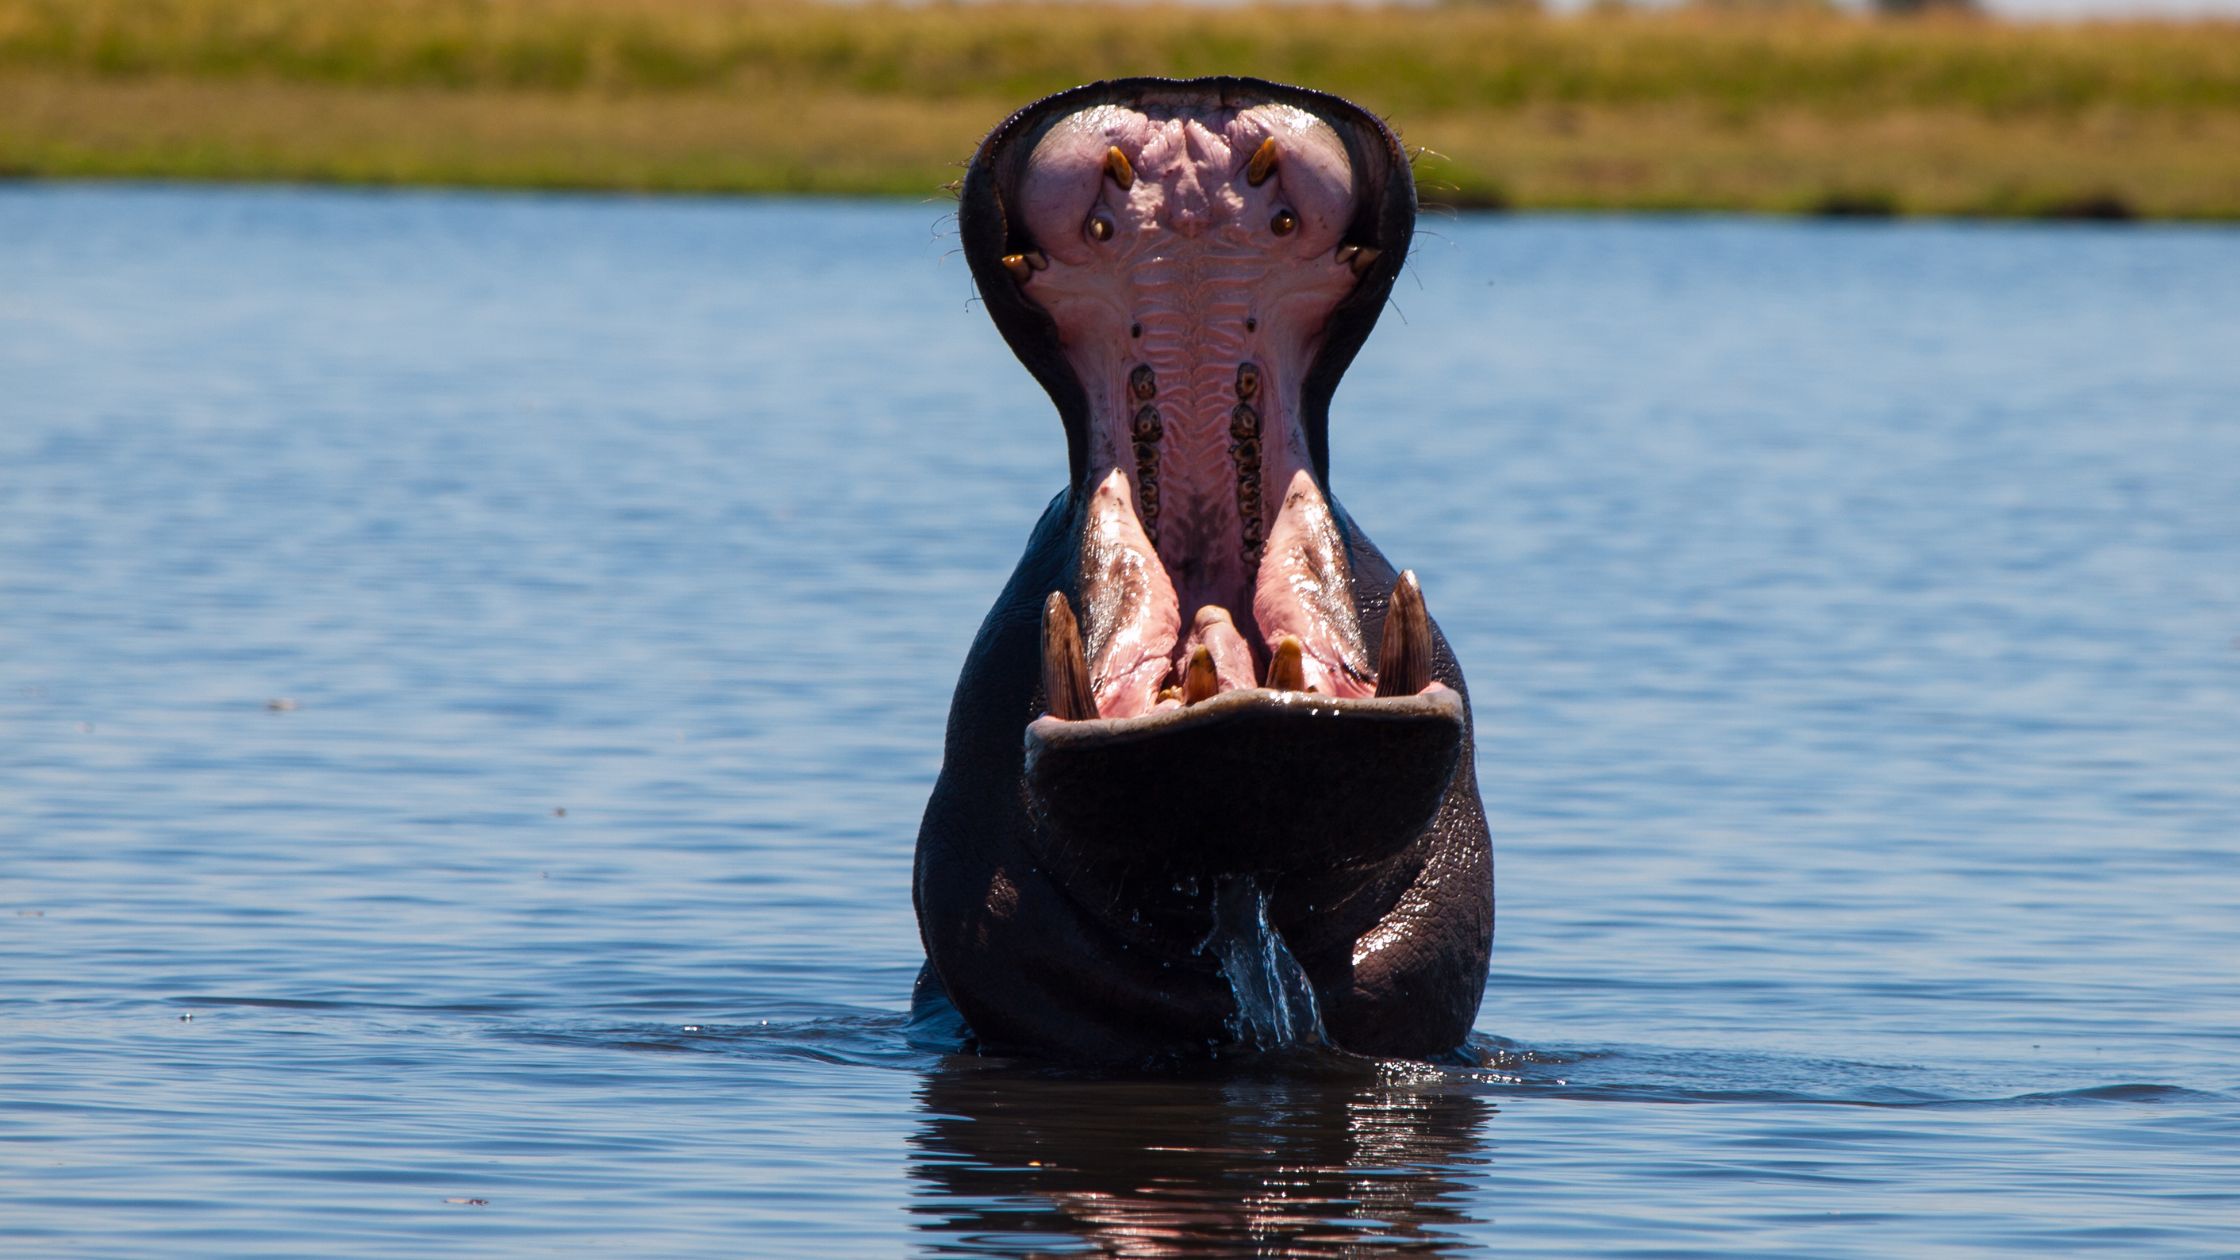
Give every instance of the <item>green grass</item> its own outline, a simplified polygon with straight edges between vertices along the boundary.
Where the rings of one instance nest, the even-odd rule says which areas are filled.
[[[2127,213],[2165,217],[2240,219],[2240,23],[2206,21],[2028,24],[1951,17],[1895,22],[1798,9],[1546,16],[1513,8],[1360,9],[947,5],[900,8],[683,0],[0,0],[0,170],[35,175],[130,175],[645,189],[933,194],[1009,108],[1053,89],[1108,75],[1246,73],[1336,90],[1390,117],[1409,141],[1433,151],[1418,168],[1429,199],[1465,205],[1963,214]]]

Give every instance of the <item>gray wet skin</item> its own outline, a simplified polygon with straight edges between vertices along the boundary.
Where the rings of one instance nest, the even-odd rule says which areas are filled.
[[[1070,485],[1048,507],[967,657],[951,712],[944,763],[918,837],[914,895],[928,960],[916,1001],[921,1015],[951,1002],[983,1049],[1094,1063],[1218,1054],[1230,1041],[1236,1002],[1209,942],[1224,889],[1266,893],[1269,919],[1313,987],[1330,1041],[1360,1053],[1436,1058],[1461,1046],[1480,1003],[1493,927],[1492,852],[1474,777],[1467,693],[1452,654],[1413,584],[1378,552],[1329,491],[1326,423],[1331,392],[1372,326],[1406,254],[1416,207],[1406,156],[1383,123],[1340,98],[1249,79],[1113,80],[1031,104],[992,132],[967,170],[959,216],[964,250],[992,318],[1056,404],[1068,438]]]

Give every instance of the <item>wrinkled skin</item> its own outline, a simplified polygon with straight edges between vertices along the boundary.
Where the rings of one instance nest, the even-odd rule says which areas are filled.
[[[1330,395],[1376,318],[1407,251],[1415,200],[1406,156],[1381,122],[1338,98],[1242,78],[1093,84],[1031,105],[992,132],[968,169],[959,217],[965,253],[998,328],[1055,401],[1068,434],[1070,485],[1048,508],[968,655],[951,713],[944,764],[919,835],[914,894],[928,960],[916,1000],[922,1020],[951,1004],[982,1048],[1080,1061],[1127,1062],[1218,1054],[1238,1041],[1237,1001],[1209,943],[1238,888],[1266,897],[1266,918],[1312,987],[1329,1041],[1354,1052],[1436,1058],[1462,1045],[1479,1004],[1493,929],[1492,856],[1472,763],[1467,694],[1450,649],[1404,580],[1329,494],[1326,425]],[[1079,614],[1079,639],[1052,628],[1052,602]]]

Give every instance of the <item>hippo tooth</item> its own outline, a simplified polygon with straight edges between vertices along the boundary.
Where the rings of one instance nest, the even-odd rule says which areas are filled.
[[[1105,171],[1122,192],[1131,189],[1135,181],[1135,173],[1129,159],[1117,146],[1108,148],[1105,163]]]
[[[1302,691],[1306,689],[1302,641],[1296,636],[1286,635],[1281,637],[1273,647],[1265,684],[1270,689],[1284,691]]]
[[[1381,254],[1381,250],[1373,247],[1351,247],[1353,251],[1348,260],[1354,274],[1359,275],[1367,271]]]
[[[1265,182],[1275,165],[1278,154],[1276,142],[1273,137],[1267,137],[1255,151],[1246,168],[1247,183],[1256,187]]]
[[[1049,262],[1048,256],[1040,250],[1004,255],[1000,261],[1016,282],[1025,283],[1033,273],[1047,269]]]
[[[1380,697],[1413,696],[1429,685],[1432,648],[1429,620],[1417,576],[1410,570],[1401,572],[1390,599],[1382,634],[1376,695]]]
[[[1091,687],[1085,654],[1076,619],[1069,602],[1062,592],[1053,591],[1046,600],[1042,624],[1043,675],[1049,714],[1062,720],[1081,720],[1099,716]]]
[[[1212,697],[1218,690],[1218,676],[1210,648],[1201,642],[1192,649],[1187,662],[1181,698],[1185,705],[1192,705]]]

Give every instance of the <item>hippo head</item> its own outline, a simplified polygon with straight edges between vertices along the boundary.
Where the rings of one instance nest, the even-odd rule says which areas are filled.
[[[1240,1018],[1234,975],[1219,989],[1221,950],[1206,947],[1224,931],[1265,933],[1297,969],[1319,1016],[1358,1048],[1452,1049],[1475,1011],[1491,924],[1490,879],[1460,680],[1411,574],[1393,572],[1329,494],[1327,412],[1337,382],[1370,331],[1406,254],[1416,208],[1408,158],[1380,120],[1333,96],[1246,79],[1116,80],[1054,95],[1007,119],[982,144],[962,185],[962,248],[997,327],[1055,402],[1067,433],[1070,476],[968,662],[951,723],[949,756],[920,840],[918,887],[931,973],[983,1040],[1027,1048],[1109,1046],[1117,1023],[1129,1053],[1221,1041]],[[1062,1017],[1103,1031],[1054,1030],[1049,986],[1019,973],[1054,947],[1073,966],[1072,990],[1112,988],[1107,1008]],[[1428,966],[1444,987],[1397,1024],[1394,983],[1421,981]],[[1458,865],[1478,874],[1435,897],[1423,879]],[[1021,917],[1039,922],[1045,940],[991,944]],[[977,819],[953,808],[960,793],[982,798]],[[1233,905],[1250,888],[1256,917],[1246,924]],[[1148,959],[1154,973],[1112,978]]]

